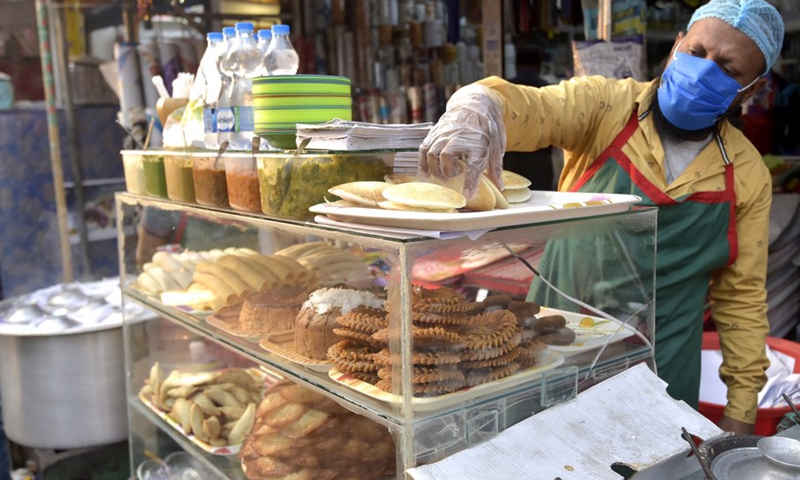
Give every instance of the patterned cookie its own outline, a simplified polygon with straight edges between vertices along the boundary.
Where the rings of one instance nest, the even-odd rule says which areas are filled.
[[[419,384],[448,381],[453,380],[465,381],[464,373],[455,366],[448,365],[439,367],[415,367],[410,381],[414,384]],[[378,370],[378,376],[390,382],[392,378],[392,368],[385,367]]]
[[[358,331],[347,328],[334,328],[333,333],[342,338],[350,341],[358,345],[372,347],[377,349],[381,347],[380,343],[373,339],[371,335]]]
[[[522,335],[518,332],[506,343],[498,347],[493,347],[481,349],[473,350],[466,349],[459,353],[462,361],[475,361],[486,360],[504,355],[511,351],[521,343]]]
[[[481,360],[460,362],[459,367],[466,370],[471,369],[477,369],[497,367],[509,364],[516,361],[522,352],[521,352],[519,348],[513,348],[507,353],[497,357]]]
[[[468,324],[470,317],[465,314],[446,314],[426,312],[414,312],[412,315],[412,320],[415,325],[422,327],[434,325],[435,326],[464,326]]]
[[[513,336],[517,334],[518,329],[515,315],[507,310],[497,310],[476,315],[470,318],[470,323],[466,326],[462,328],[462,333],[464,344],[468,349],[478,350],[487,348],[498,347],[510,341]]]
[[[460,362],[461,358],[458,354],[447,352],[413,352],[412,357],[412,364],[422,366],[443,365],[456,364]],[[383,349],[375,355],[374,360],[383,365],[390,365],[395,361],[400,361],[400,354],[392,355],[389,349]]]
[[[511,363],[503,366],[493,368],[477,369],[470,370],[466,373],[467,385],[471,386],[475,386],[497,380],[511,375],[519,369],[519,363]]]
[[[370,335],[388,326],[388,323],[381,317],[368,313],[352,311],[340,316],[336,318],[336,322],[344,327]]]

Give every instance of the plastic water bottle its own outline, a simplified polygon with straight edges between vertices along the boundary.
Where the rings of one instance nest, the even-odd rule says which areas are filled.
[[[267,51],[266,60],[266,66],[268,75],[295,75],[299,66],[299,58],[289,38],[290,26],[281,24],[272,26],[272,40]]]
[[[236,32],[234,27],[225,27],[223,30],[224,53],[220,56],[217,64],[221,85],[218,100],[218,104],[216,120],[217,126],[217,137],[216,146],[226,140],[230,141],[230,133],[233,127],[233,113],[231,109],[231,98],[233,83],[233,74],[228,63],[227,58],[235,43]]]
[[[207,33],[208,46],[201,60],[193,89],[198,88],[198,80],[203,79],[199,86],[203,91],[203,142],[206,149],[218,149],[218,138],[216,117],[220,92],[222,84],[218,68],[219,58],[225,54],[226,45],[222,33],[218,32]]]
[[[266,76],[268,73],[266,67],[266,56],[268,48],[272,38],[272,31],[269,29],[262,29],[257,32],[257,44],[262,57],[262,62],[260,75]]]
[[[252,93],[252,79],[261,74],[261,53],[258,48],[254,35],[253,24],[248,22],[241,22],[236,24],[236,38],[232,47],[227,55],[227,63],[233,75],[233,84],[229,110],[233,120],[229,133],[230,148],[237,150],[246,150],[250,148],[252,138],[254,134],[254,111]]]

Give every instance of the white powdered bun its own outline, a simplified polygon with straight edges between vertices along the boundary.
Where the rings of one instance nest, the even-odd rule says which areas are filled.
[[[503,190],[503,194],[508,198],[509,203],[514,204],[523,203],[530,199],[532,195],[530,190],[527,188],[515,188]]]
[[[335,308],[339,308],[342,314],[347,313],[357,307],[364,306],[380,310],[383,310],[383,301],[374,294],[368,291],[339,288],[323,288],[317,290],[312,293],[302,307],[304,309],[312,309],[316,312],[324,314]]]

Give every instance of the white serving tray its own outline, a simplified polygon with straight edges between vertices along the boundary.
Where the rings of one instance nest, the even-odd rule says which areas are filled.
[[[344,207],[325,203],[318,204],[308,208],[311,212],[324,215],[339,221],[394,227],[441,231],[463,231],[495,228],[615,213],[626,211],[633,205],[641,201],[640,197],[634,195],[536,191],[532,191],[532,196],[527,202],[511,205],[509,209],[478,212],[439,213],[385,210],[377,208]]]
[[[550,315],[562,315],[567,321],[567,327],[575,331],[576,339],[569,345],[558,346],[554,345],[548,345],[548,350],[556,352],[566,357],[574,355],[599,348],[607,342],[612,344],[634,335],[634,327],[627,325],[622,325],[600,317],[571,312],[547,307],[542,307],[540,311],[536,316],[541,318]],[[590,318],[593,322],[594,326],[580,326],[583,318]]]
[[[563,364],[565,360],[562,355],[551,351],[549,349],[542,351],[539,363],[527,369],[519,371],[507,377],[501,379],[471,387],[466,388],[450,393],[434,397],[415,397],[411,399],[412,408],[416,411],[433,411],[457,405],[462,402],[476,397],[480,395],[529,382],[538,378],[545,372],[554,369]],[[343,384],[372,398],[396,405],[402,404],[402,396],[384,391],[371,384],[352,377],[334,367],[328,373],[329,377],[339,383]]]

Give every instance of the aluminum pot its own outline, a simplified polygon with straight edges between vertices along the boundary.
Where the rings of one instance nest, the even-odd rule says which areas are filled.
[[[58,333],[50,335],[0,335],[0,386],[4,424],[7,436],[15,442],[28,447],[54,449],[82,448],[121,441],[128,437],[125,374],[122,326],[99,328],[79,333]]]

